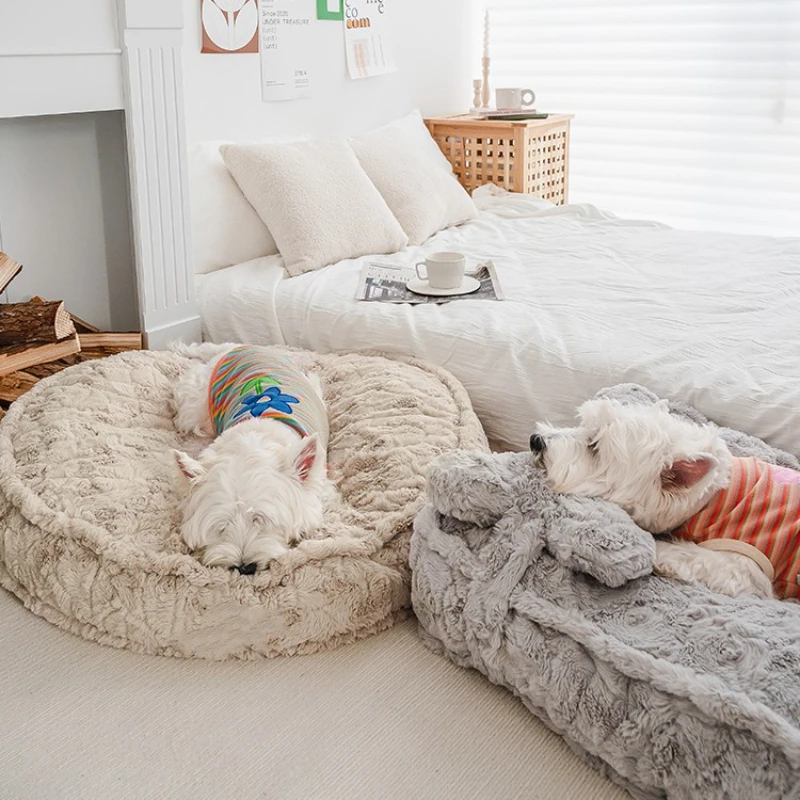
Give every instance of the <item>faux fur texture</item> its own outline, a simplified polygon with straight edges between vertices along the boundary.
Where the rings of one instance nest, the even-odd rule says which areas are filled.
[[[43,381],[14,403],[0,427],[0,584],[17,595],[30,610],[69,631],[101,643],[153,654],[221,659],[307,653],[353,641],[385,629],[409,614],[408,546],[413,518],[422,505],[426,469],[434,457],[457,448],[489,449],[463,387],[444,370],[412,360],[404,362],[363,355],[318,355],[294,350],[293,358],[301,368],[320,372],[331,421],[328,469],[341,492],[316,539],[304,541],[262,574],[241,576],[223,568],[207,568],[188,554],[178,534],[178,482],[171,448],[198,452],[200,441],[180,438],[172,425],[171,386],[192,361],[175,353],[131,353],[78,365]]]
[[[529,709],[565,738],[577,753],[639,798],[684,798],[688,800],[783,800],[800,797],[800,605],[786,601],[724,597],[701,587],[644,575],[648,562],[625,562],[642,556],[642,533],[629,519],[627,524],[603,501],[554,495],[546,488],[544,472],[529,454],[497,455],[454,453],[442,456],[431,469],[430,504],[417,517],[411,550],[413,604],[426,645],[460,665],[473,667],[518,695]],[[736,455],[750,455],[796,468],[797,460],[741,433],[721,431]],[[651,402],[656,398],[641,387],[627,385],[605,392],[627,402]],[[704,421],[693,409],[673,404],[673,411]]]

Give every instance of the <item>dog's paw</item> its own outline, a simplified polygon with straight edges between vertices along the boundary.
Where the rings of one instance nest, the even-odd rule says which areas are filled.
[[[765,599],[774,598],[775,595],[771,581],[752,559],[746,556],[734,553],[727,553],[723,555],[727,563],[728,574],[720,576],[715,585],[709,584],[709,588],[734,597],[745,595],[753,595]]]
[[[733,597],[748,595],[764,598],[771,598],[775,597],[771,581],[751,558],[736,553],[716,551],[701,547],[692,542],[657,540],[656,545],[656,559],[653,571],[659,575],[689,583],[697,581],[713,591]]]

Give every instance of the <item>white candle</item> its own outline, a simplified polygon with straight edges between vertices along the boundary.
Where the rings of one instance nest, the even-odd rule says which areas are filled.
[[[483,57],[488,59],[489,55],[489,13],[488,8],[485,12],[484,25],[483,48]]]

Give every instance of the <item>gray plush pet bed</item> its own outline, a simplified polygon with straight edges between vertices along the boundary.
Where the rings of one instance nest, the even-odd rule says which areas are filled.
[[[411,550],[413,604],[425,644],[460,665],[472,667],[519,696],[526,706],[569,742],[578,754],[640,798],[670,797],[691,800],[787,800],[800,797],[800,605],[787,601],[727,598],[697,585],[680,584],[649,575],[654,557],[653,540],[616,507],[602,501],[553,495],[545,486],[543,471],[529,454],[461,453],[444,454],[432,467],[429,482],[430,504],[417,517]],[[797,468],[797,460],[747,436],[726,429],[723,433],[735,455],[752,455]],[[642,388],[628,385],[607,392],[630,402],[652,402],[656,398]],[[703,417],[683,405],[671,409],[700,421]]]
[[[188,554],[178,533],[179,482],[171,448],[198,451],[201,442],[179,438],[172,421],[171,388],[192,360],[174,353],[140,352],[80,364],[43,381],[14,403],[0,426],[0,584],[19,597],[29,609],[65,629],[97,642],[153,654],[214,658],[267,656],[310,652],[352,641],[384,629],[410,613],[408,551],[413,517],[422,505],[426,468],[436,456],[459,447],[489,448],[463,387],[445,371],[424,363],[358,355],[319,355],[294,351],[295,362],[320,374],[332,422],[327,462],[341,495],[327,508],[324,528],[260,574],[243,577],[223,568],[208,568]]]

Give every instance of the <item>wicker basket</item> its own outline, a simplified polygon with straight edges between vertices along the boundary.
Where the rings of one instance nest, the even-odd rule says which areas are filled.
[[[445,117],[429,118],[425,121],[432,136],[450,162],[459,181],[469,193],[480,185],[492,183],[514,192],[534,194],[557,204],[565,204],[568,198],[568,178],[570,115],[550,115],[547,119],[520,121],[491,121],[461,115]]]

